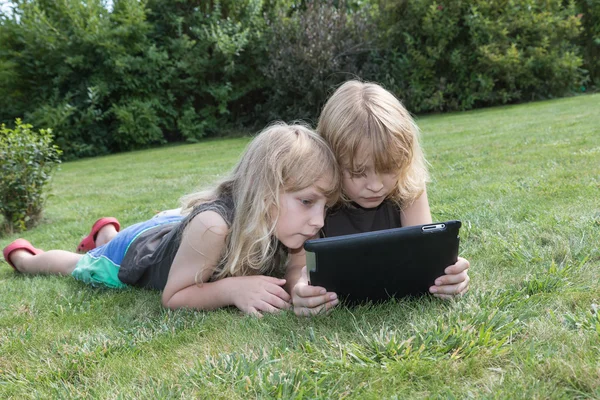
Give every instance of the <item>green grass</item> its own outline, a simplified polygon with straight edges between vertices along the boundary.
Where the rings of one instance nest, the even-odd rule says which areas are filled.
[[[288,313],[256,320],[230,308],[213,312],[167,311],[161,308],[159,293],[139,290],[115,291],[93,289],[68,278],[17,276],[7,264],[0,265],[0,398],[352,398],[356,399],[451,398],[600,398],[600,98],[599,94],[462,113],[418,118],[431,168],[430,201],[435,220],[462,219],[461,254],[472,262],[470,292],[458,301],[445,302],[432,298],[401,300],[349,309],[340,306],[331,315],[301,320]],[[41,248],[73,249],[95,219],[114,214],[126,225],[151,217],[155,211],[176,206],[180,195],[215,181],[233,165],[249,138],[217,140],[66,163],[55,176],[42,225],[22,235]],[[18,236],[1,238],[2,247]]]

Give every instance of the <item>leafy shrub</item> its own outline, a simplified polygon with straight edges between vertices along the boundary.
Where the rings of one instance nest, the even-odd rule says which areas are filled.
[[[163,143],[164,141],[162,131],[159,126],[159,118],[151,102],[134,99],[123,104],[115,105],[111,108],[118,122],[117,133],[114,138],[117,145],[120,149],[125,150],[139,147],[150,144]]]
[[[199,2],[195,0],[180,0],[176,2],[163,0],[147,0],[147,21],[154,27],[148,36],[159,51],[164,52],[168,58],[162,73],[167,73],[170,80],[162,87],[161,104],[167,104],[175,113],[164,115],[173,123],[166,128],[170,138],[195,142],[202,137],[213,134],[232,124],[252,123],[253,109],[261,101],[264,82],[260,67],[266,58],[266,50],[263,35],[265,24],[263,15],[275,7],[262,0],[219,0],[207,2]]]
[[[268,62],[262,69],[268,79],[266,107],[269,119],[280,119],[289,120],[298,118],[315,120],[333,87],[345,81],[361,74],[361,67],[369,52],[369,44],[368,33],[372,28],[369,17],[370,8],[366,4],[362,7],[354,7],[346,1],[328,1],[307,0],[293,10],[291,16],[287,16],[287,10],[282,10],[269,21],[268,40]]]
[[[480,0],[441,2],[434,0],[394,1],[384,1],[379,25],[385,33],[380,40],[379,49],[371,69],[373,77],[398,94],[412,111],[432,111],[461,110],[488,105],[560,96],[578,89],[585,78],[581,68],[582,60],[573,41],[580,33],[580,23],[573,3],[563,4],[561,0]]]
[[[24,115],[25,120],[36,126],[50,127],[57,133],[56,142],[64,152],[64,160],[144,147],[168,141],[196,141],[231,125],[254,124],[255,106],[263,101],[265,80],[259,68],[267,58],[263,32],[266,26],[264,15],[273,15],[273,10],[290,7],[291,1],[281,2],[258,0],[218,0],[207,2],[192,0],[113,0],[109,9],[105,0],[26,1],[11,0],[14,17],[0,12],[0,121],[9,124],[18,116]]]
[[[150,28],[145,22],[144,3],[132,0],[115,0],[112,13],[107,9],[103,0],[65,0],[60,2],[38,1],[12,2],[17,18],[3,18],[0,24],[1,56],[12,68],[13,81],[5,80],[0,72],[0,85],[11,95],[3,101],[15,104],[12,108],[3,109],[0,99],[0,121],[8,122],[21,115],[33,125],[49,127],[56,132],[56,142],[65,153],[66,159],[104,154],[120,149],[113,139],[119,124],[111,109],[114,104],[120,104],[130,97],[147,97],[155,91],[158,72],[149,73],[160,69],[160,60],[151,63],[151,44],[145,37]]]
[[[53,171],[60,162],[59,157],[61,153],[57,146],[53,145],[51,131],[44,129],[34,132],[31,125],[24,124],[17,118],[15,129],[9,129],[3,124],[0,129],[0,168],[2,179],[0,186],[0,211],[4,217],[8,230],[23,230],[34,225],[41,215],[45,199],[44,190],[50,179]]]
[[[577,0],[576,2],[578,13],[577,17],[582,19],[583,32],[578,43],[582,47],[584,63],[583,67],[589,72],[591,83],[597,87],[600,87],[600,1],[596,0]]]

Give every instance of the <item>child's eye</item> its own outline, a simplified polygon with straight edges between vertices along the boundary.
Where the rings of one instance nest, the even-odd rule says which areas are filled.
[[[366,172],[364,171],[350,171],[350,174],[352,178],[365,177],[366,177]]]
[[[300,199],[301,204],[305,205],[306,206],[311,206],[313,203],[313,201],[309,199]]]

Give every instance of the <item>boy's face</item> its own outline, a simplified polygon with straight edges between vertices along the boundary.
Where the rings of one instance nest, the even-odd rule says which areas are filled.
[[[384,173],[376,171],[373,160],[368,152],[359,150],[355,156],[357,165],[363,166],[360,171],[354,171],[350,168],[343,168],[342,189],[346,196],[352,201],[364,208],[374,208],[380,205],[385,199],[395,188],[398,181],[398,177],[394,172]]]

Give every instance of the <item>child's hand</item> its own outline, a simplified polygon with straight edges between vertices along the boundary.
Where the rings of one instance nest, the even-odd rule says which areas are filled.
[[[237,283],[232,292],[232,302],[237,308],[246,313],[261,317],[263,312],[277,313],[281,310],[286,310],[290,308],[290,295],[281,287],[285,284],[286,280],[267,276],[257,275],[259,276],[247,276],[234,278]]]
[[[435,296],[444,299],[450,299],[456,296],[460,296],[468,291],[470,278],[467,271],[470,266],[469,261],[459,256],[457,261],[455,264],[450,266],[445,269],[445,275],[442,276],[436,279],[435,285],[430,287],[429,290]]]
[[[336,294],[332,292],[327,292],[325,288],[317,286],[312,286],[308,284],[307,269],[305,265],[301,272],[301,277],[291,291],[292,295],[292,302],[294,311],[297,316],[308,316],[318,314],[323,312],[327,312],[340,302],[339,301]]]

